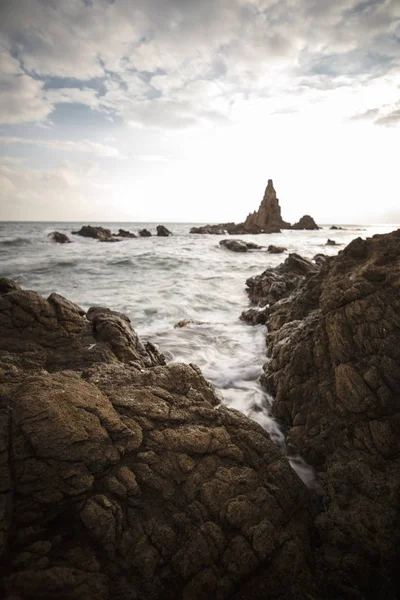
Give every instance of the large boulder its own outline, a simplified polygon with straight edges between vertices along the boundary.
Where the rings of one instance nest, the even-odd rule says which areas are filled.
[[[152,235],[150,231],[148,229],[144,228],[144,229],[139,230],[139,236],[142,237],[151,237]]]
[[[172,232],[162,225],[158,225],[156,229],[157,231],[157,236],[162,237],[167,237],[173,234],[172,233]]]
[[[303,215],[298,222],[294,224],[291,228],[295,230],[319,230],[320,228],[316,223],[313,218],[309,215]]]
[[[0,542],[0,598],[30,600],[60,598],[75,600],[242,599],[257,597],[296,600],[315,594],[317,584],[311,561],[310,527],[313,510],[309,493],[261,427],[238,412],[224,407],[195,365],[165,364],[156,349],[142,345],[125,316],[99,306],[86,313],[73,303],[53,293],[48,300],[7,280],[0,280]]]
[[[135,238],[137,237],[135,233],[128,231],[130,230],[125,230],[120,228],[118,232],[119,233],[115,235],[118,237],[125,238]]]
[[[72,231],[72,234],[91,238],[96,239],[102,242],[115,242],[120,241],[118,237],[111,233],[109,229],[98,226],[85,225],[81,227],[80,231]]]
[[[400,268],[400,230],[389,234],[376,236],[366,240],[356,239],[335,257],[325,259],[316,273],[310,273],[293,289],[287,288],[287,295],[270,306],[265,319],[269,332],[269,361],[265,364],[263,381],[269,393],[276,397],[272,407],[273,413],[287,428],[290,451],[300,453],[316,469],[318,481],[325,493],[325,510],[315,520],[320,549],[315,563],[325,575],[327,598],[398,598],[400,593],[398,569],[400,541],[399,502],[400,494],[400,369]]]

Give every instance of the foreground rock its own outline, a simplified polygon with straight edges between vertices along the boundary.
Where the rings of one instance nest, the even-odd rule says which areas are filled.
[[[313,218],[309,215],[304,215],[299,221],[292,226],[293,231],[294,230],[319,230],[320,228],[315,222]]]
[[[227,239],[225,240],[221,240],[218,244],[229,250],[235,252],[246,252],[250,250],[257,250],[263,248],[255,243],[247,242],[237,239]]]
[[[54,231],[48,235],[52,240],[53,241],[57,243],[63,243],[61,244],[67,243],[71,243],[71,241],[66,234],[61,233],[57,231]]]
[[[259,425],[225,406],[215,410],[220,402],[195,365],[166,364],[154,345],[142,345],[125,316],[105,308],[94,307],[87,313],[60,295],[52,294],[47,300],[5,279],[0,281],[0,487],[0,597],[12,600],[63,598],[75,600],[244,599],[256,597],[297,600],[315,592],[309,529],[311,525],[310,495]]]
[[[172,233],[172,232],[162,225],[158,225],[156,229],[157,229],[157,236],[162,237],[167,237],[173,234]]]
[[[356,239],[335,257],[325,258],[319,271],[307,274],[294,290],[287,289],[287,295],[271,306],[265,320],[269,331],[269,361],[265,366],[264,385],[274,397],[273,412],[288,428],[288,442],[294,451],[299,451],[317,471],[318,479],[325,492],[325,510],[315,520],[321,547],[315,562],[325,574],[327,587],[336,591],[339,598],[399,598],[400,582],[398,571],[400,532],[399,509],[400,487],[400,438],[398,434],[400,421],[400,283],[400,230],[390,234],[377,236],[367,240]],[[265,289],[267,299],[272,292]]]
[[[98,226],[85,225],[81,227],[80,231],[72,231],[72,234],[90,238],[96,239],[102,242],[116,242],[121,240],[113,234],[111,232],[109,229]]]

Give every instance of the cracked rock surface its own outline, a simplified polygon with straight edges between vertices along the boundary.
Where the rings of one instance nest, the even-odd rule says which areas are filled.
[[[126,316],[100,307],[85,312],[61,296],[53,293],[47,300],[9,280],[0,279],[0,597],[10,600],[62,599],[113,600],[264,598],[295,600],[316,592],[312,553],[313,521],[316,511],[309,493],[261,427],[240,413],[221,406],[213,390],[195,365],[168,364],[153,344],[142,344]]]

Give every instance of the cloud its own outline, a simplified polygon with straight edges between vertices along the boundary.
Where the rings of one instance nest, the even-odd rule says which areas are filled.
[[[56,150],[87,153],[103,157],[116,158],[122,158],[120,154],[119,150],[110,146],[84,139],[78,141],[60,140],[46,140],[4,136],[0,136],[0,144],[30,144],[52,150]]]

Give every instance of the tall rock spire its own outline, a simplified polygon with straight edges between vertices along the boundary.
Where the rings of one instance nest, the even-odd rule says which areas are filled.
[[[249,214],[244,224],[245,229],[255,233],[259,230],[271,233],[279,232],[281,228],[290,228],[290,223],[284,222],[281,216],[281,211],[274,187],[272,179],[269,179],[264,195],[263,199],[258,210]]]

